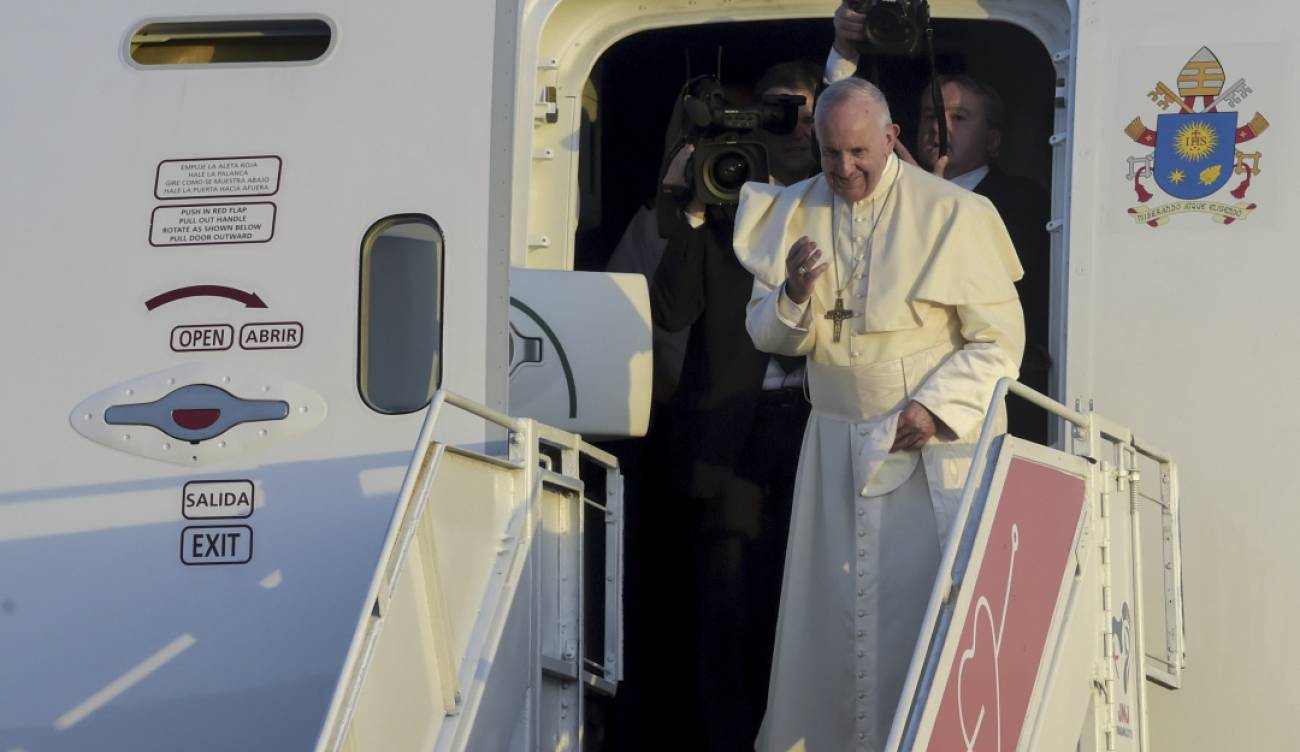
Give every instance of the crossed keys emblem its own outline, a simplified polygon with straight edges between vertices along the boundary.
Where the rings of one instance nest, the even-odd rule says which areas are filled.
[[[1139,205],[1128,210],[1135,220],[1155,227],[1165,224],[1173,214],[1192,212],[1207,213],[1222,225],[1246,218],[1256,205],[1244,202],[1253,177],[1260,173],[1262,151],[1244,152],[1239,147],[1261,135],[1270,124],[1257,112],[1244,124],[1239,123],[1237,110],[1254,91],[1243,77],[1228,85],[1222,62],[1206,47],[1201,47],[1184,65],[1173,88],[1160,80],[1146,95],[1161,112],[1153,130],[1137,116],[1123,130],[1133,141],[1154,151],[1128,157],[1125,179],[1131,181]],[[1204,200],[1224,187],[1233,176],[1245,176],[1230,192],[1237,204]],[[1157,196],[1145,182],[1153,179],[1157,187],[1178,201],[1155,207],[1141,207]]]

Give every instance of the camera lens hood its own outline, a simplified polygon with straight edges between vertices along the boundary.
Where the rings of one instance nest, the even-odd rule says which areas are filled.
[[[928,0],[859,0],[851,5],[854,10],[865,15],[865,32],[870,48],[878,50],[909,53],[916,50],[930,21]]]

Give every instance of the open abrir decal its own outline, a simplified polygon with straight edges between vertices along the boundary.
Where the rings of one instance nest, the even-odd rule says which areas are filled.
[[[1260,173],[1261,151],[1243,151],[1241,146],[1263,133],[1270,123],[1258,112],[1244,125],[1238,123],[1239,111],[1221,111],[1220,107],[1238,107],[1253,91],[1243,78],[1226,87],[1225,71],[1217,57],[1204,46],[1186,62],[1176,81],[1176,91],[1161,81],[1147,95],[1162,112],[1157,119],[1157,128],[1149,129],[1138,116],[1124,130],[1138,145],[1153,148],[1154,152],[1129,157],[1127,179],[1131,181],[1139,204],[1127,210],[1136,221],[1154,227],[1164,225],[1174,214],[1203,213],[1224,225],[1247,218],[1257,204],[1245,200],[1253,177]],[[1147,205],[1155,196],[1146,183],[1154,178],[1155,186],[1176,200],[1165,204]],[[1233,203],[1208,198],[1232,182],[1237,183],[1229,192]]]

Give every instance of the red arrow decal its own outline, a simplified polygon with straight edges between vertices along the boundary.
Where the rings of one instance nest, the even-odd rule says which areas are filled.
[[[245,308],[267,308],[265,302],[255,293],[217,285],[194,285],[164,292],[146,301],[146,308],[150,311],[168,303],[185,298],[205,296],[221,297],[245,304]]]

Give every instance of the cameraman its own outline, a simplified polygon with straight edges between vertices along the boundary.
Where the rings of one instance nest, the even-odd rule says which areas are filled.
[[[669,332],[691,327],[679,384],[672,400],[672,471],[675,488],[689,503],[696,539],[699,716],[703,725],[700,749],[751,751],[765,705],[798,450],[810,407],[803,396],[803,359],[776,358],[756,350],[745,329],[745,312],[754,278],[739,264],[732,247],[734,206],[706,206],[695,200],[674,204],[663,225],[669,242],[650,289],[653,323]],[[805,97],[794,129],[784,136],[760,130],[755,134],[768,151],[770,180],[787,185],[811,177],[818,163],[812,150],[812,103],[822,70],[806,62],[788,62],[770,68],[755,85],[754,96],[792,95]],[[685,189],[693,146],[685,145],[673,156],[664,172],[662,202]]]

